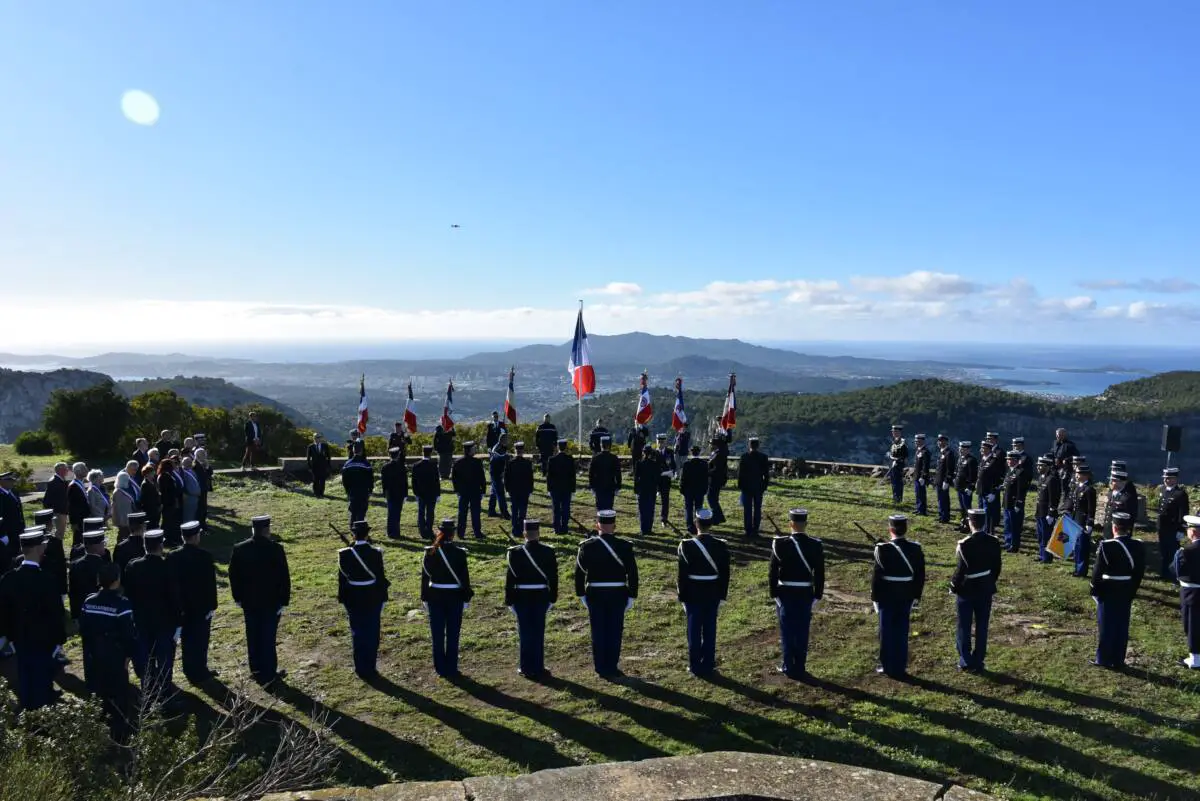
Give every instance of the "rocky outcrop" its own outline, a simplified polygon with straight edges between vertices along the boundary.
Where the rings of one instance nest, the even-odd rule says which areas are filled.
[[[12,442],[21,432],[40,428],[43,410],[52,392],[59,389],[78,390],[89,388],[110,379],[106,375],[85,370],[62,369],[46,372],[17,371],[0,368],[0,442]]]

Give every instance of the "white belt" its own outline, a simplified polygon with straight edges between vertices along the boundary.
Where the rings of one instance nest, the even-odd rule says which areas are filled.
[[[886,575],[881,577],[883,580],[893,582],[911,582],[914,578],[911,576],[900,577],[894,576],[888,576]]]
[[[352,580],[347,579],[347,583],[352,586],[368,586],[373,585],[376,583],[374,579],[362,581],[358,581]]]
[[[991,570],[984,571],[968,574],[964,578],[968,579],[982,578],[990,575]]]
[[[1200,589],[1200,583],[1188,582],[1180,580],[1179,585],[1183,588],[1196,589]]]
[[[519,590],[536,590],[547,589],[549,585],[542,583],[544,584],[518,584],[514,587]]]
[[[432,583],[428,586],[435,589],[460,589],[461,585],[457,583]]]
[[[626,587],[628,583],[624,582],[592,582],[587,585],[588,588],[609,588]]]
[[[809,582],[791,581],[779,580],[777,584],[781,586],[796,587],[811,587],[813,583]]]
[[[709,581],[716,580],[720,577],[716,575],[693,575],[689,574],[687,577],[692,580],[705,581]]]
[[[1132,576],[1122,576],[1116,575],[1102,574],[1101,577],[1103,580],[1118,581],[1128,581],[1132,580]]]

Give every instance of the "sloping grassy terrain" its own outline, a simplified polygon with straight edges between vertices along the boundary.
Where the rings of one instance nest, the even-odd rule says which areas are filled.
[[[374,502],[369,517],[383,548],[393,592],[384,614],[381,684],[369,688],[352,675],[349,630],[336,596],[336,539],[326,523],[346,524],[344,497],[331,484],[331,497],[317,501],[303,485],[276,486],[256,478],[222,477],[213,496],[210,547],[219,557],[222,580],[232,544],[248,535],[249,516],[269,511],[289,553],[295,593],[281,630],[281,665],[290,670],[289,686],[276,694],[301,719],[313,709],[335,709],[345,751],[339,780],[367,784],[393,779],[437,779],[724,749],[771,752],[851,763],[968,786],[1015,798],[1197,798],[1200,745],[1200,676],[1173,665],[1184,652],[1175,587],[1149,579],[1134,607],[1129,673],[1093,669],[1085,662],[1094,650],[1094,613],[1085,582],[1070,577],[1065,566],[1036,564],[1030,552],[1006,557],[985,677],[955,671],[953,602],[947,591],[957,533],[924,517],[911,535],[925,544],[931,580],[912,628],[911,684],[876,676],[876,625],[868,599],[871,542],[850,524],[857,520],[882,538],[891,503],[873,480],[836,477],[781,483],[768,494],[765,512],[782,526],[789,506],[809,508],[812,532],[826,543],[829,581],[826,599],[815,616],[809,667],[823,682],[815,688],[791,682],[774,672],[779,655],[774,608],[766,593],[768,541],[747,545],[741,537],[736,493],[726,493],[727,535],[737,563],[719,627],[719,678],[702,682],[687,675],[683,616],[674,594],[676,529],[638,537],[631,493],[619,496],[620,530],[635,541],[642,575],[641,597],[627,619],[622,683],[605,682],[592,673],[585,611],[571,595],[571,570],[578,539],[547,537],[558,549],[564,596],[550,616],[546,650],[554,677],[539,685],[517,676],[515,622],[501,603],[508,522],[485,518],[488,540],[469,543],[476,597],[463,624],[462,683],[439,681],[432,672],[427,625],[418,601],[419,542],[415,533],[415,504],[405,505],[402,541],[383,540],[384,505]],[[246,671],[241,620],[223,585],[211,659],[229,684]],[[590,528],[590,495],[579,493],[575,517]],[[549,521],[545,495],[535,498],[530,513]],[[438,511],[451,515],[454,498],[447,495]]]

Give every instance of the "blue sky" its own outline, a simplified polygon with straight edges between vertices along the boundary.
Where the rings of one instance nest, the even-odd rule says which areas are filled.
[[[1196,323],[1200,290],[1200,151],[1197,147],[1200,5],[1191,3],[1029,2],[455,2],[0,2],[0,258],[11,351],[72,344],[80,330],[49,332],[37,324],[47,310],[80,320],[96,345],[137,343],[119,319],[134,308],[206,322],[162,332],[159,339],[567,338],[576,298],[587,298],[589,329],[785,339],[1028,339],[1071,336],[1153,342],[1164,334],[1157,322]],[[151,92],[162,108],[157,125],[137,126],[121,115],[120,98],[129,88]]]

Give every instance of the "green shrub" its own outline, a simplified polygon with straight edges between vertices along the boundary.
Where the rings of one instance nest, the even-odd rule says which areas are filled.
[[[14,447],[17,454],[28,456],[47,456],[56,453],[56,447],[50,434],[43,430],[22,432],[15,440]]]

